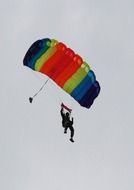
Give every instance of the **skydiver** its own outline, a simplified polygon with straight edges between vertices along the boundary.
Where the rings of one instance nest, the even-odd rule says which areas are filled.
[[[70,118],[70,114],[71,113],[67,112],[65,114],[64,109],[61,105],[61,110],[60,111],[62,118],[62,125],[64,129],[64,133],[67,133],[67,129],[69,128],[71,133],[70,136],[70,141],[73,142],[74,142],[73,138],[74,134],[73,121],[73,116],[71,120]]]

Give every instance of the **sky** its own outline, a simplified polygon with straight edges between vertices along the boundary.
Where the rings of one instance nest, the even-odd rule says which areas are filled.
[[[0,2],[0,55],[1,61],[0,82],[1,86],[0,101],[0,113],[1,117],[0,122],[0,189],[5,190],[64,190],[90,190],[88,189],[97,190],[134,190],[134,184],[133,179],[134,173],[134,153],[133,149],[134,143],[134,121],[133,117],[134,113],[134,105],[133,101],[134,93],[134,77],[133,73],[134,69],[134,40],[133,36],[134,32],[134,1],[130,0],[70,0],[66,1],[62,0],[4,0]],[[28,68],[23,66],[23,58],[30,45],[35,41],[44,38],[53,38],[65,43],[69,47],[82,56],[82,57],[91,67],[94,72],[101,86],[101,91],[90,110],[83,108],[68,95],[50,80],[43,91],[34,100],[33,104],[28,103],[28,97],[31,96],[39,89],[46,79],[46,76],[34,72]],[[72,115],[74,118],[75,138],[75,143],[69,142],[69,132],[65,135],[61,126],[60,105],[62,101],[70,105],[73,110]]]

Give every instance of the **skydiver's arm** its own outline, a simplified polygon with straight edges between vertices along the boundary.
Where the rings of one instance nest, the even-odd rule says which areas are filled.
[[[64,117],[65,113],[64,112],[63,107],[62,107],[60,112],[62,117]]]
[[[74,120],[72,116],[72,125],[74,122]]]

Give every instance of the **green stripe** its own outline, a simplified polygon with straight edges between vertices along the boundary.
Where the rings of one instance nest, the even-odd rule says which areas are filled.
[[[90,69],[89,65],[85,62],[81,65],[81,67],[71,76],[73,77],[70,77],[64,85],[63,88],[67,93],[71,94],[72,92],[80,83],[87,75],[87,73],[88,73]]]

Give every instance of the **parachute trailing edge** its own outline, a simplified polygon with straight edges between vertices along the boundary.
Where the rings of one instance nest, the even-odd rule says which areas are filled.
[[[27,52],[23,60],[23,64],[28,67],[35,71],[41,72],[51,78],[58,85],[65,91],[69,94],[82,106],[88,108],[90,108],[93,103],[94,99],[99,95],[100,90],[100,86],[98,81],[96,81],[96,77],[94,73],[91,69],[89,65],[77,54],[71,49],[69,48],[63,43],[53,39],[46,38],[46,39],[37,40],[37,41],[33,43]]]

